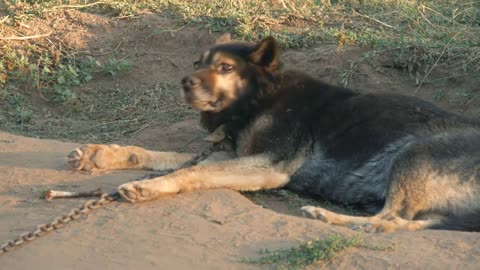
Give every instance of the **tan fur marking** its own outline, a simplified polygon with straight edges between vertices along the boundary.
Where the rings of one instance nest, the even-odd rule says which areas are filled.
[[[413,231],[426,229],[431,226],[440,223],[440,220],[406,220],[398,217],[391,220],[380,220],[378,223],[372,224],[374,226],[369,231],[378,232],[383,232],[406,231]]]
[[[229,55],[219,52],[215,53],[212,57],[210,51],[206,51],[202,57],[204,62],[206,56],[211,57],[212,61],[207,61],[209,64],[209,68],[202,68],[194,72],[191,76],[197,78],[204,82],[208,82],[209,89],[203,89],[199,86],[189,93],[183,93],[186,97],[187,101],[193,107],[201,111],[211,111],[218,112],[228,107],[237,99],[240,92],[245,88],[247,81],[238,74],[237,70],[242,68],[239,65],[245,64],[232,59]],[[219,72],[219,68],[223,64],[233,65],[235,69],[230,72]]]
[[[92,171],[90,172],[124,169],[144,169],[155,170],[172,169],[176,168],[194,156],[192,154],[188,154],[172,152],[158,152],[146,150],[142,148],[134,146],[102,145],[89,144],[81,147],[69,154],[68,159],[68,163],[77,170],[82,171]]]
[[[458,175],[452,174],[446,175],[433,171],[429,173],[425,182],[425,209],[432,209],[442,211],[449,211],[459,215],[463,214],[462,211],[469,209],[476,209],[480,208],[480,203],[478,190],[476,181],[473,178],[462,182]]]
[[[335,213],[319,207],[309,206],[305,206],[301,208],[309,217],[318,219],[328,224],[340,225],[349,227],[358,225],[365,226],[367,232],[383,232],[406,231],[412,231],[425,229],[433,225],[438,224],[442,221],[440,219],[418,220],[409,220],[403,219],[391,213],[383,211],[376,215],[370,217],[356,216],[352,216]]]
[[[228,98],[228,104],[231,104],[237,97],[239,89],[243,89],[247,83],[245,79],[241,78],[237,72],[233,71],[233,72],[225,74],[219,74],[214,77],[216,77],[214,85],[214,92],[216,96],[223,95]],[[226,64],[234,66],[237,64],[235,60],[221,53],[216,53],[213,57],[212,63],[215,65]]]
[[[311,217],[320,219],[326,223],[331,224],[346,226],[360,225],[362,224],[375,222],[375,221],[380,219],[380,216],[378,215],[370,217],[356,216],[352,216],[335,213],[320,207],[309,206],[305,206],[300,209],[305,212],[311,215]]]
[[[216,143],[220,142],[226,138],[225,129],[225,125],[221,125],[203,139],[205,140],[203,141],[214,143]]]
[[[237,62],[226,54],[219,52],[218,52],[213,56],[212,61],[212,63],[216,65],[222,64],[235,65]]]
[[[288,173],[290,175],[294,174],[304,163],[305,161],[305,157],[306,155],[305,150],[301,150],[297,156],[291,160],[287,162],[283,161],[278,164],[278,166],[282,168],[282,171],[284,171]]]
[[[180,153],[174,152],[163,152],[147,151],[146,149],[146,157],[144,161],[143,168],[147,169],[156,170],[174,169],[177,168],[184,163],[192,158],[194,156],[191,154]]]
[[[261,156],[254,156],[246,158],[242,158],[216,164],[205,165],[201,165],[180,170],[176,172],[166,176],[139,182],[138,181],[127,183],[119,187],[120,192],[124,198],[131,202],[147,201],[169,194],[201,189],[224,188],[245,191],[251,191],[281,187],[288,183],[289,179],[289,175],[278,168],[272,167],[268,158]],[[141,196],[143,190],[149,190],[148,196]]]
[[[389,199],[386,203],[386,208],[397,211],[399,211],[400,217],[409,220],[413,219],[419,214],[424,214],[429,212],[440,213],[448,212],[457,215],[462,215],[470,209],[478,209],[480,206],[480,201],[477,199],[480,194],[477,190],[477,181],[473,177],[470,179],[460,179],[460,175],[453,173],[446,174],[434,169],[427,163],[425,164],[418,164],[415,171],[406,171],[398,175],[396,181],[392,182],[389,193]]]
[[[264,130],[268,128],[272,125],[273,121],[272,115],[268,114],[265,114],[258,117],[250,127],[242,133],[237,142],[237,156],[246,156],[251,150],[251,143],[255,141],[251,137],[260,130]]]

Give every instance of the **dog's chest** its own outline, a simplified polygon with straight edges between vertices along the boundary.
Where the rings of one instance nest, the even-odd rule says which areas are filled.
[[[240,157],[244,156],[248,156],[260,153],[270,150],[274,149],[275,134],[278,133],[274,129],[273,123],[273,119],[272,115],[268,114],[263,114],[258,117],[238,134],[236,145],[236,154]]]

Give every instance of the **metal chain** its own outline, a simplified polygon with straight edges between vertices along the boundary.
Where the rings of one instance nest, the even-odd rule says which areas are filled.
[[[109,193],[103,193],[99,199],[87,201],[81,207],[72,209],[68,214],[60,216],[50,223],[38,226],[36,230],[20,235],[15,239],[7,242],[0,247],[0,255],[6,253],[19,246],[32,241],[54,230],[60,229],[66,224],[78,219],[83,215],[87,215],[92,211],[106,205],[119,199],[121,195],[117,192],[113,192]],[[200,162],[206,159],[214,152],[224,148],[225,146],[220,143],[216,143],[211,146],[189,160],[176,169],[165,170],[160,172],[160,176],[169,174],[181,169],[197,165]],[[155,176],[159,176],[159,175],[152,174]],[[149,177],[145,179],[151,178]]]
[[[66,224],[74,220],[79,219],[82,215],[86,215],[90,212],[100,207],[108,204],[112,202],[117,200],[120,196],[117,191],[112,193],[106,193],[102,194],[100,198],[96,200],[91,200],[82,205],[81,207],[72,209],[68,214],[59,217],[55,219],[50,223],[38,226],[36,230],[18,236],[15,240],[9,241],[0,247],[0,254],[2,254],[10,251],[14,248],[19,246],[23,244],[34,240],[54,230],[60,229]]]

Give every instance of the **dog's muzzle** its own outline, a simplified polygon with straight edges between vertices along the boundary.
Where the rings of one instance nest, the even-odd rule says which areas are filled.
[[[185,93],[185,94],[189,92],[201,84],[201,80],[198,77],[194,76],[186,76],[188,77],[184,77],[181,81],[182,86]]]

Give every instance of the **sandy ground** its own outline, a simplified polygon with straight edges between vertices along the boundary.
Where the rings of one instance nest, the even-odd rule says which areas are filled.
[[[212,190],[177,195],[153,202],[134,205],[122,202],[113,203],[70,225],[9,253],[0,256],[0,269],[264,269],[268,266],[241,263],[242,258],[254,258],[260,256],[258,251],[267,248],[272,250],[290,247],[309,240],[318,239],[337,232],[347,236],[357,235],[354,231],[299,217],[298,207],[291,208],[288,202],[267,204],[268,208],[260,207],[238,192],[226,190]],[[120,184],[144,176],[145,171],[126,171],[92,175],[77,173],[66,166],[66,155],[79,144],[74,143],[27,138],[0,132],[0,243],[7,241],[81,205],[86,200],[80,199],[45,201],[40,196],[48,188],[77,191],[86,191],[101,187],[106,191],[112,190]],[[164,80],[179,80],[191,67],[192,63],[202,50],[210,45],[214,37],[205,31],[188,26],[179,31],[150,35],[158,29],[178,27],[160,16],[147,15],[131,21],[110,22],[104,17],[69,11],[69,22],[62,17],[62,27],[56,31],[65,31],[64,40],[69,46],[84,50],[86,54],[108,52],[114,49],[119,58],[128,56],[135,66],[131,72],[112,78],[100,78],[78,88],[78,92],[88,96],[112,88],[150,87]],[[441,231],[422,231],[413,233],[403,232],[387,234],[362,235],[367,244],[390,247],[382,251],[365,248],[350,248],[340,253],[330,263],[321,262],[308,268],[353,269],[478,269],[480,260],[480,233]],[[287,51],[281,55],[289,67],[306,71],[328,82],[340,84],[339,70],[350,68],[350,61],[362,54],[362,49],[326,45],[319,48]],[[200,147],[199,131],[193,119],[165,128],[158,126],[148,127],[118,143],[141,145],[155,150],[172,150],[197,151]],[[417,87],[404,71],[396,69],[391,58],[384,57],[374,67],[361,63],[349,81],[349,87],[371,91],[387,91],[412,95]],[[417,96],[433,101],[438,89],[446,89],[446,97],[436,103],[450,110],[472,116],[480,114],[480,99],[457,100],[456,87],[473,88],[479,82],[472,80],[448,80],[442,88],[429,84],[422,86]],[[446,76],[439,67],[431,75],[432,79]],[[84,29],[75,35],[70,35],[73,28]]]
[[[276,212],[258,206],[237,192],[226,190],[210,190],[182,194],[157,201],[139,204],[116,202],[96,211],[84,218],[18,249],[0,256],[0,264],[2,269],[181,269],[265,269],[266,266],[241,263],[242,258],[254,258],[259,256],[258,251],[265,248],[272,250],[289,247],[308,240],[319,239],[336,232],[349,236],[357,234],[350,229],[327,225],[322,222]],[[85,199],[63,199],[47,202],[41,198],[42,192],[49,188],[68,190],[90,190],[100,187],[107,192],[120,184],[144,175],[146,171],[125,171],[91,175],[74,172],[67,167],[65,156],[79,144],[29,138],[0,133],[0,242],[14,238],[19,234],[36,228],[38,224],[45,223],[81,204]],[[367,244],[388,247],[385,251],[365,248],[351,248],[342,252],[331,261],[317,263],[309,268],[349,269],[477,269],[480,258],[480,234],[476,233],[441,231],[422,231],[413,233],[403,232],[387,234],[367,234],[363,236]],[[156,130],[156,141],[148,141],[148,136],[138,136],[153,149],[174,149],[187,143],[192,139],[185,135],[172,144],[167,135],[182,130],[194,137],[196,129],[193,121],[187,121],[175,125],[168,129]]]

